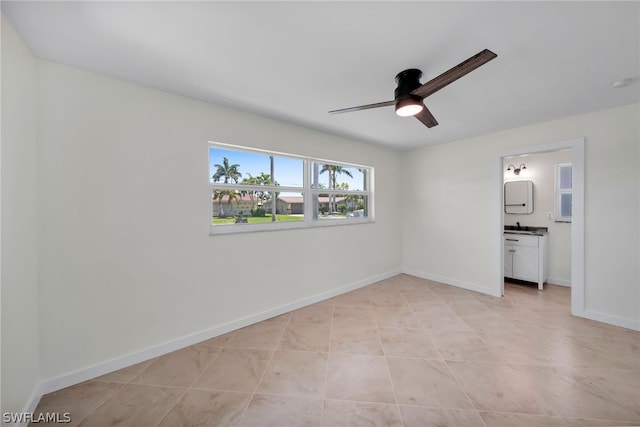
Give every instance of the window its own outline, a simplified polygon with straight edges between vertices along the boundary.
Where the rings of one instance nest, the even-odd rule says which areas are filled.
[[[555,190],[556,194],[555,203],[555,222],[571,222],[572,212],[572,163],[565,163],[563,164],[557,164],[555,168]]]
[[[373,168],[369,167],[246,148],[217,143],[209,143],[209,191],[211,199],[210,224],[211,234],[217,234],[359,223],[372,221],[372,190]]]

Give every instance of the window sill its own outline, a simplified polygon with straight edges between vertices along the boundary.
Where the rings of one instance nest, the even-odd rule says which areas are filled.
[[[301,229],[310,229],[328,227],[344,226],[366,224],[375,223],[374,219],[365,219],[352,218],[348,219],[327,220],[308,222],[304,221],[291,223],[292,222],[248,224],[241,224],[210,226],[209,236],[230,234],[249,233]]]

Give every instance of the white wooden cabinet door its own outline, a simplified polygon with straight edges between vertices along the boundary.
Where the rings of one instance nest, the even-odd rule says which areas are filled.
[[[512,278],[534,282],[538,282],[539,271],[538,264],[539,260],[538,253],[538,247],[526,246],[514,246],[515,252],[512,253],[513,256],[512,261]]]
[[[514,246],[510,244],[504,244],[504,277],[509,277],[509,278],[513,277],[513,254],[515,251]]]

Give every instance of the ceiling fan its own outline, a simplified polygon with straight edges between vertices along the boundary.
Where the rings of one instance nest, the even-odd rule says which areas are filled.
[[[329,111],[330,114],[343,113],[395,105],[396,114],[400,116],[414,116],[429,128],[436,126],[438,122],[422,101],[429,96],[498,56],[487,48],[480,52],[424,84],[419,83],[422,73],[420,69],[408,69],[396,74],[395,100]]]

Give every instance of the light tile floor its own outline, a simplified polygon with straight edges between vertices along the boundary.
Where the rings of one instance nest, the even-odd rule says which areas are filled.
[[[510,426],[607,426],[640,425],[640,333],[570,316],[570,289],[549,284],[541,293],[533,285],[507,284],[505,298],[495,298],[403,274],[366,287],[283,315],[42,397],[38,412],[71,412],[74,426],[272,426],[283,427],[306,426],[476,426],[489,427]]]

